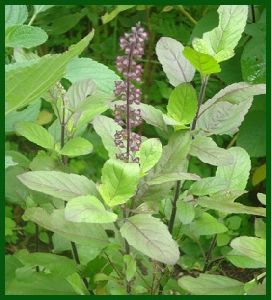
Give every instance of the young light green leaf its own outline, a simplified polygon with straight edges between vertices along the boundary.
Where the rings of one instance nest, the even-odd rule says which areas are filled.
[[[254,237],[242,236],[234,239],[230,244],[232,248],[238,251],[244,255],[249,257],[256,261],[261,263],[266,264],[266,240],[260,238]]]
[[[207,54],[201,53],[189,47],[185,47],[184,51],[183,49],[183,54],[185,57],[195,68],[197,70],[203,75],[208,75],[217,73],[221,72],[221,70],[220,66],[215,59],[215,58]]]
[[[250,158],[246,151],[242,148],[238,147],[233,147],[227,150],[231,155],[232,155],[234,160],[232,164],[224,166],[220,166],[217,168],[216,177],[226,180],[228,189],[237,190],[244,190],[246,186],[249,177],[249,173],[251,168],[251,163]]]
[[[85,196],[81,196],[71,199],[67,204],[65,208],[65,216],[66,220],[73,222],[80,223],[84,222],[85,223],[96,223],[100,224],[105,223],[111,223],[117,220],[117,215],[106,210],[103,205],[96,197],[87,195]]]
[[[192,85],[187,83],[183,83],[175,87],[170,96],[169,101],[167,107],[168,115],[174,119],[184,124],[188,124],[191,123],[196,113],[197,109],[197,95],[195,90],[192,86]]]
[[[26,5],[5,5],[5,25],[6,29],[7,27],[19,24],[23,24],[27,19],[28,16],[27,7]]]
[[[185,225],[187,229],[195,235],[197,236],[206,235],[211,235],[220,233],[228,231],[228,228],[223,224],[219,222],[216,218],[205,212],[188,225]]]
[[[178,172],[174,172],[176,173],[166,173],[159,175],[155,176],[150,180],[148,182],[149,185],[155,185],[164,183],[169,182],[171,182],[179,180],[198,180],[202,179],[197,175],[192,173]]]
[[[7,70],[5,78],[5,98],[7,102],[6,113],[22,107],[28,104],[32,101],[39,98],[41,96],[60,79],[62,78],[65,71],[65,67],[72,58],[80,54],[90,42],[94,34],[94,30],[78,43],[69,48],[70,49],[62,54],[46,55],[38,59],[30,61],[26,66],[24,63],[16,63],[11,65]]]
[[[112,207],[126,202],[135,194],[140,175],[139,165],[135,163],[126,163],[122,161],[114,159],[109,159],[104,165],[102,170],[102,174],[101,181],[102,183],[99,187],[99,191],[105,202],[108,206]]]
[[[86,80],[91,79],[95,84],[98,90],[102,91],[112,96],[115,85],[114,82],[120,80],[120,77],[113,71],[103,64],[99,63],[95,61],[90,58],[75,58],[67,65],[66,70],[64,77],[71,81],[73,83],[77,81]]]
[[[25,25],[14,25],[7,28],[6,27],[5,34],[5,47],[21,48],[25,48],[28,49],[39,45],[44,43],[48,38],[47,34],[44,30],[38,27],[36,27]]]
[[[83,155],[85,155],[91,153],[93,149],[93,145],[87,140],[81,137],[75,137],[67,142],[64,146],[59,152],[59,154],[67,156],[72,157]]]
[[[37,207],[33,207],[26,210],[24,214],[24,219],[29,220],[33,222],[46,229],[56,233],[65,238],[76,243],[84,245],[88,245],[95,248],[101,248],[105,247],[108,243],[108,239],[106,234],[102,226],[98,224],[87,224],[87,223],[83,226],[79,223],[71,222],[65,219],[64,213],[64,209],[60,209],[54,210],[52,214],[48,214],[43,208]]]
[[[108,152],[109,157],[111,158],[115,158],[118,150],[114,142],[114,134],[122,129],[120,125],[119,125],[111,118],[104,116],[96,116],[92,123],[94,128],[96,132],[101,138],[104,146]]]
[[[197,202],[200,206],[205,207],[209,209],[213,209],[221,212],[227,214],[245,214],[261,216],[265,217],[266,215],[266,211],[264,208],[260,207],[253,207],[244,205],[240,203],[233,203],[215,200],[214,199],[205,197],[198,200]]]
[[[179,279],[178,282],[181,287],[186,290],[191,294],[196,295],[244,295],[244,283],[234,279],[219,275],[204,274],[200,274],[197,278],[189,276],[184,276]]]
[[[262,193],[257,193],[257,197],[260,202],[264,205],[266,205],[266,195]]]
[[[82,105],[86,100],[87,97],[92,95],[94,94],[96,90],[96,86],[94,82],[90,79],[86,79],[86,80],[77,81],[70,86],[65,96],[67,100],[67,103],[70,109],[74,110],[72,111],[77,111],[78,107]]]
[[[166,75],[170,83],[174,86],[176,86],[182,83],[192,81],[195,72],[194,68],[188,60],[184,57],[182,53],[184,46],[179,42],[172,38],[168,37],[163,37],[157,42],[156,49],[156,53]]]
[[[92,195],[97,196],[98,194],[95,184],[90,180],[84,176],[75,174],[69,174],[57,171],[34,171],[30,172],[27,172],[18,176],[19,180],[30,189],[33,190],[50,195],[54,197],[62,199],[67,201],[74,198],[78,196],[87,195]]]
[[[177,204],[177,217],[183,225],[184,224],[190,224],[193,220],[195,217],[195,212],[193,203],[182,201],[178,201]]]
[[[202,162],[217,166],[233,164],[234,160],[231,154],[226,150],[222,148],[219,148],[212,138],[204,136],[199,135],[195,137],[195,138],[192,142],[190,151],[190,155],[198,157]]]
[[[29,122],[20,122],[15,125],[15,129],[16,133],[23,136],[30,141],[42,147],[50,150],[54,149],[54,139],[52,135],[43,127],[42,126],[35,123]]]
[[[142,173],[145,173],[151,169],[159,160],[161,156],[162,152],[162,145],[159,139],[154,138],[144,141],[141,145],[139,151],[140,169]]]
[[[202,39],[196,38],[193,41],[193,46],[196,51],[203,53],[208,54],[212,56],[219,62],[226,60],[234,56],[234,49],[237,45],[240,39],[245,27],[247,19],[248,11],[248,5],[220,5],[218,9],[219,19],[219,23],[217,27],[211,31],[204,33]]]
[[[135,275],[136,273],[136,261],[133,257],[132,255],[124,255],[123,259],[126,266],[125,271],[126,269],[126,277],[127,281],[131,281]]]
[[[150,215],[143,214],[139,214],[134,216],[127,219],[125,223],[120,230],[122,237],[126,239],[129,244],[139,251],[155,260],[159,261],[166,264],[172,265],[176,263],[179,258],[179,251],[178,246],[170,234],[166,226],[160,220],[155,218]]]

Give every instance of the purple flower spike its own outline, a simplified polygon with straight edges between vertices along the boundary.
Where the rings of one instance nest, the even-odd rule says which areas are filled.
[[[135,59],[141,58],[144,53],[144,43],[147,38],[147,34],[138,22],[135,27],[132,27],[130,33],[125,33],[123,37],[120,38],[120,47],[124,50],[125,54],[124,56],[118,56],[116,59],[116,66],[118,71],[123,75],[124,81],[115,81],[115,88],[114,92],[115,96],[124,101],[124,104],[119,105],[115,105],[115,109],[114,114],[116,123],[123,127],[123,130],[115,132],[115,145],[119,148],[120,152],[117,156],[117,158],[129,162],[139,162],[139,158],[134,155],[139,149],[141,142],[141,135],[132,132],[132,128],[140,125],[142,121],[140,108],[132,108],[132,106],[139,105],[141,101],[141,90],[135,86],[140,83],[143,70],[142,66],[136,63]]]

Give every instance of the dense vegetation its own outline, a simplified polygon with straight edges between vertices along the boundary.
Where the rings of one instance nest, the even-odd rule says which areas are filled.
[[[161,6],[143,5],[101,6],[6,5],[5,10],[6,112],[5,127],[5,178],[6,295],[116,295],[123,294],[156,295],[160,294],[197,295],[254,295],[266,293],[266,183],[266,87],[266,25],[265,6],[241,5],[212,6],[192,5]]]

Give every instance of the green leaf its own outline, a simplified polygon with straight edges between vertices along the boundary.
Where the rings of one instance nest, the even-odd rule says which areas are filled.
[[[30,141],[44,148],[52,150],[54,149],[54,137],[43,127],[42,126],[35,123],[29,122],[20,122],[15,125],[15,129],[16,133],[23,136]]]
[[[195,218],[195,214],[194,205],[191,203],[183,201],[178,201],[177,204],[177,217],[183,225],[184,224],[190,224],[193,220]]]
[[[202,198],[197,201],[197,202],[200,206],[205,207],[209,209],[212,209],[217,210],[226,214],[235,214],[235,213],[239,214],[243,214],[256,215],[265,217],[266,215],[266,211],[264,208],[260,207],[253,207],[244,205],[240,203],[233,203],[222,201],[215,200],[211,198]]]
[[[133,255],[124,255],[124,257],[123,257],[126,268],[125,267],[126,273],[126,277],[127,281],[131,281],[135,275],[136,273],[136,260],[131,256]]]
[[[6,113],[22,107],[37,99],[41,96],[60,79],[63,77],[66,66],[72,58],[80,54],[87,46],[91,40],[94,34],[94,30],[77,44],[70,47],[70,49],[62,54],[46,55],[38,59],[30,61],[27,65],[23,63],[16,63],[11,65],[6,72],[5,81],[5,97],[7,102]]]
[[[26,21],[28,16],[27,7],[26,5],[5,5],[5,27],[14,26],[12,25],[22,24]]]
[[[193,41],[193,48],[197,51],[203,53],[208,54],[212,56],[219,62],[226,60],[234,56],[234,49],[237,45],[240,39],[245,27],[247,19],[248,11],[248,5],[220,5],[218,9],[219,19],[219,23],[217,27],[211,31],[204,33],[202,39],[196,38]]]
[[[60,279],[52,274],[48,274],[41,272],[27,272],[24,276],[20,278],[16,278],[10,282],[6,290],[6,295],[77,295],[77,294],[69,283],[64,278]]]
[[[231,164],[226,166],[220,166],[217,168],[216,177],[218,177],[224,179],[227,183],[227,187],[228,189],[239,190],[244,190],[246,186],[248,180],[251,167],[251,163],[250,158],[246,151],[242,148],[238,147],[233,147],[227,150],[233,156],[234,160],[235,161]]]
[[[200,180],[200,178],[198,175],[191,173],[180,172],[176,172],[174,173],[166,173],[156,176],[155,176],[150,180],[148,182],[149,185],[155,185],[164,183],[169,182],[171,182],[179,180]]]
[[[254,237],[242,236],[234,239],[230,244],[232,248],[238,251],[244,255],[249,257],[254,260],[261,263],[266,264],[266,240],[260,238]]]
[[[183,49],[183,54],[190,62],[195,68],[197,70],[203,75],[208,75],[212,74],[219,73],[221,70],[220,66],[215,59],[215,58],[207,54],[201,53],[189,47],[185,47],[184,51]]]
[[[53,254],[51,253],[38,253],[40,252],[30,253],[25,249],[17,252],[16,251],[15,257],[25,266],[35,267],[36,266],[44,267],[56,276],[56,277],[63,278],[72,274],[77,271],[77,267],[75,262],[71,259],[67,257]]]
[[[257,197],[260,202],[264,205],[266,205],[266,195],[262,193],[257,193]]]
[[[159,139],[154,138],[144,141],[141,145],[139,151],[140,169],[142,173],[145,173],[149,171],[159,160],[162,154],[162,145]]]
[[[266,224],[263,220],[262,218],[255,218],[255,222],[254,226],[255,236],[258,237],[265,239],[266,239]]]
[[[96,197],[92,196],[80,196],[70,200],[67,204],[65,208],[65,218],[69,221],[79,223],[109,223],[116,221],[117,215],[108,211],[106,211],[103,205]]]
[[[156,49],[156,53],[166,75],[171,85],[175,86],[175,87],[182,83],[192,81],[195,72],[194,68],[188,60],[187,60],[182,53],[184,48],[182,44],[174,39],[167,37],[163,37],[157,42]]]
[[[197,236],[206,235],[211,235],[228,231],[227,227],[209,214],[205,212],[202,214],[192,222],[188,225],[186,225],[189,230],[195,235]]]
[[[70,174],[65,173],[57,171],[34,171],[30,172],[27,172],[18,176],[19,180],[30,189],[44,193],[67,201],[76,197],[90,194],[95,196],[98,194],[96,188],[95,184],[90,180],[82,175]]]
[[[191,85],[187,83],[183,83],[175,87],[170,96],[169,101],[167,107],[168,115],[174,119],[182,123],[183,124],[190,124],[195,116],[197,109],[197,95],[195,90]]]
[[[195,278],[190,276],[184,276],[179,279],[178,282],[180,286],[191,294],[196,295],[244,295],[244,283],[234,279],[219,275],[204,274],[200,274],[199,277]]]
[[[106,234],[102,226],[98,224],[90,224],[86,223],[83,227],[81,223],[71,222],[65,219],[64,209],[54,210],[52,214],[48,214],[43,208],[37,207],[29,208],[25,211],[24,218],[25,220],[29,220],[48,230],[52,231],[69,240],[79,244],[86,245],[96,248],[102,248],[108,245],[108,239]]]
[[[67,142],[64,146],[59,152],[59,154],[64,155],[71,157],[79,156],[81,155],[85,155],[91,153],[93,149],[93,145],[87,140],[81,137],[75,137]]]
[[[253,100],[253,96],[267,93],[265,90],[265,85],[262,84],[254,85],[242,82],[240,83],[235,83],[226,87],[218,93],[211,99],[205,102],[201,107],[198,120],[196,127],[202,130],[207,134],[211,135],[214,134],[218,134],[220,135],[225,134],[232,135],[236,133],[251,105]]]
[[[116,18],[119,13],[126,10],[133,8],[136,5],[117,5],[115,9],[113,9],[110,13],[106,12],[101,18],[102,19],[102,23],[105,24],[111,21]]]
[[[10,218],[9,217],[5,217],[5,237],[7,236],[11,236],[13,235],[13,231],[16,227],[16,222]]]
[[[32,103],[27,107],[28,108],[18,111],[13,111],[6,115],[5,120],[5,132],[14,132],[15,130],[15,126],[17,122],[24,121],[34,122],[37,118],[40,111],[41,103],[41,101],[36,101]]]
[[[204,136],[199,135],[195,137],[195,138],[192,142],[191,147],[190,154],[199,158],[202,162],[217,166],[223,165],[227,165],[232,164],[234,160],[231,154],[226,150],[222,148],[219,148],[212,138]]]
[[[248,256],[243,254],[240,252],[236,250],[233,249],[227,253],[226,258],[229,261],[235,266],[239,268],[265,268],[265,264],[264,264],[253,259]]]
[[[112,96],[114,89],[115,85],[115,81],[120,80],[120,77],[113,71],[103,64],[99,63],[95,61],[90,58],[75,58],[67,65],[66,70],[64,77],[71,81],[73,83],[77,81],[88,80],[88,79],[92,80],[95,84],[98,90],[102,91]]]
[[[12,157],[8,155],[5,155],[5,169],[11,166],[17,165],[17,163],[13,161]]]
[[[266,156],[266,111],[253,111],[248,113],[246,117],[240,128],[237,139],[237,145],[245,149],[251,157],[262,157]],[[258,124],[258,126],[255,125]]]
[[[113,119],[105,116],[96,116],[92,123],[94,128],[96,132],[101,138],[104,146],[108,152],[108,154],[110,158],[115,158],[118,150],[115,144],[114,139],[114,134],[122,129],[122,127],[116,123]]]
[[[126,202],[135,194],[140,174],[139,165],[135,163],[126,163],[122,161],[114,159],[109,159],[104,165],[102,170],[102,174],[101,181],[102,183],[99,187],[99,191],[105,202],[108,206],[112,207]]]
[[[164,114],[158,109],[157,109],[151,105],[150,105],[142,103],[140,104],[141,114],[142,118],[144,119],[146,123],[156,127],[160,129],[165,132],[167,132],[167,127],[164,121]]]
[[[75,272],[67,277],[66,279],[73,288],[78,295],[89,295],[90,293],[84,283],[81,276],[80,277],[79,273]]]
[[[264,9],[261,16],[257,22],[258,23],[252,23],[247,25],[245,31],[247,34],[251,36],[247,43],[244,46],[241,58],[241,66],[243,78],[245,81],[253,83],[266,83],[266,10]],[[258,45],[258,47],[255,46]]]
[[[227,184],[226,180],[221,178],[215,177],[205,177],[207,178],[203,178],[198,181],[194,183],[190,186],[189,193],[194,195],[199,196],[210,195],[221,191],[226,189],[227,188]]]
[[[147,201],[157,199],[157,201],[164,198],[168,194],[170,189],[174,185],[176,180],[175,181],[163,183],[164,184],[150,186],[149,183],[153,178],[157,177],[164,176],[164,174],[183,173],[187,173],[187,155],[189,151],[190,147],[191,138],[189,132],[180,130],[175,132],[170,136],[169,141],[167,145],[163,147],[162,155],[160,159],[156,165],[149,171],[148,175],[142,178],[139,185],[137,192],[136,198],[142,201]]]
[[[166,264],[173,265],[176,263],[179,258],[179,251],[178,246],[170,234],[166,226],[160,220],[153,217],[149,215],[143,214],[139,214],[134,216],[127,219],[125,223],[120,230],[122,237],[126,239],[129,244],[139,251],[155,260],[159,261]]]
[[[36,27],[25,25],[14,25],[5,29],[5,47],[21,48],[25,48],[27,49],[38,46],[39,45],[44,43],[48,38],[46,32],[42,29],[38,27]]]
[[[67,104],[71,110],[76,111],[80,108],[80,106],[84,105],[84,102],[86,102],[86,98],[94,94],[96,90],[96,86],[94,82],[90,79],[86,79],[86,80],[77,81],[70,86],[65,96],[67,100]]]
[[[49,9],[55,5],[33,5],[34,7],[34,14],[36,15]]]

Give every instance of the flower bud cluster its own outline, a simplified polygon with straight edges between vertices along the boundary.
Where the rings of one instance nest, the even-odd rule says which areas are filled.
[[[124,81],[115,81],[115,91],[114,89],[115,96],[124,101],[124,104],[116,104],[115,107],[114,114],[115,120],[123,129],[115,133],[115,145],[119,148],[120,152],[117,156],[118,159],[129,161],[138,162],[138,158],[134,155],[139,149],[141,142],[141,135],[131,132],[132,128],[141,124],[142,121],[140,108],[137,108],[141,101],[141,91],[135,84],[141,83],[141,76],[143,72],[142,66],[136,63],[135,59],[141,58],[144,53],[144,43],[147,38],[147,34],[138,22],[136,26],[132,28],[130,33],[125,33],[123,37],[120,38],[120,47],[124,50],[125,54],[124,56],[118,56],[116,59],[116,64],[117,70],[124,76]]]

